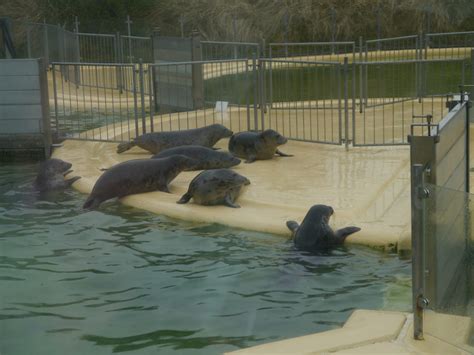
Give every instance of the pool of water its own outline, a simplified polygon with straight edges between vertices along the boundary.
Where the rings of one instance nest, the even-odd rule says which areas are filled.
[[[312,255],[295,250],[290,242],[278,236],[239,230],[211,224],[194,224],[175,220],[126,207],[114,201],[105,203],[100,211],[82,211],[81,207],[86,196],[73,190],[39,197],[30,188],[36,173],[37,164],[13,164],[0,167],[0,354],[102,354],[111,352],[185,354],[215,354],[286,338],[332,329],[342,326],[353,310],[359,308],[401,310],[410,310],[410,263],[393,255],[381,253],[367,248],[351,246],[335,250],[328,255]]]

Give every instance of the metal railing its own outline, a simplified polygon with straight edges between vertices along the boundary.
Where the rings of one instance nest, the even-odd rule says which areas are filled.
[[[437,124],[412,124],[410,137],[411,179],[412,244],[414,335],[415,339],[423,339],[424,325],[423,316],[434,317],[429,311],[463,315],[468,315],[468,305],[474,301],[474,294],[471,283],[473,262],[470,212],[469,175],[469,103],[462,92],[459,103]]]
[[[257,43],[233,42],[216,41],[201,41],[201,56],[202,60],[215,60],[238,59],[251,59],[260,57],[260,45]]]

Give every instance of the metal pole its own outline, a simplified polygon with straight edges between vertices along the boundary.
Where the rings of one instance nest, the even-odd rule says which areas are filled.
[[[130,63],[133,63],[132,49],[131,36],[131,24],[134,22],[130,20],[130,16],[128,14],[127,16],[127,20],[125,21],[127,25],[128,42],[129,52],[129,58]]]
[[[145,100],[144,83],[144,79],[143,62],[141,57],[139,60],[139,80],[140,88],[141,108],[142,129],[142,134],[146,134],[146,123],[145,104]]]
[[[376,24],[377,40],[380,40],[381,38],[381,10],[380,1],[377,1],[376,20]],[[380,41],[377,41],[377,50],[379,50],[381,49],[381,45]]]
[[[264,122],[265,116],[266,107],[265,102],[265,85],[264,81],[265,75],[265,62],[259,59],[260,84],[260,101],[261,121],[261,129],[263,132],[265,126]]]
[[[179,22],[180,22],[181,38],[184,38],[184,16],[182,15],[180,15]]]
[[[359,112],[362,113],[363,111],[363,65],[359,63]],[[359,38],[359,62],[363,62],[363,39],[361,35]]]
[[[49,56],[49,51],[48,34],[48,30],[47,25],[45,19],[43,24],[44,32],[44,51],[45,65],[48,66],[49,66],[50,59]]]
[[[135,65],[131,65],[132,73],[133,96],[134,102],[134,111],[135,131],[136,129],[135,137],[138,137],[139,135],[138,113],[138,107],[136,84],[136,72]]]
[[[31,25],[27,24],[27,30],[26,34],[27,44],[27,52],[28,58],[31,58],[31,31],[30,26]]]
[[[256,54],[254,53],[253,52],[252,64],[253,80],[254,98],[253,102],[254,118],[254,129],[258,131],[258,77],[258,70],[256,58]],[[247,130],[251,130],[250,126]]]
[[[58,114],[58,110],[57,91],[57,86],[56,81],[55,68],[54,63],[52,67],[53,86],[54,104],[55,116],[56,134],[56,138],[60,137],[59,136],[59,131]]]
[[[287,59],[288,55],[288,45],[287,45],[289,41],[289,19],[288,8],[287,8],[284,15],[284,22],[285,32],[284,36],[285,46],[285,56]]]
[[[349,129],[349,117],[348,96],[348,79],[349,75],[348,68],[348,58],[344,56],[343,72],[344,70],[344,125],[345,147],[347,151],[349,147],[348,131]]]
[[[232,19],[233,35],[233,42],[237,42],[237,37],[236,20],[236,16],[234,15],[232,15]],[[234,59],[237,59],[238,57],[238,49],[236,45],[234,45]]]
[[[115,36],[116,50],[116,62],[120,64],[123,63],[123,59],[121,56],[122,53],[121,48],[121,37],[119,32],[117,32]],[[116,69],[116,76],[117,88],[119,89],[119,93],[122,94],[123,92],[122,71],[122,66],[117,64]]]
[[[331,42],[332,42],[331,46],[331,50],[332,54],[335,54],[335,48],[334,43],[336,40],[336,11],[334,7],[335,6],[331,6]]]
[[[412,231],[412,300],[414,319],[414,338],[417,340],[423,340],[423,306],[427,304],[427,300],[423,298],[424,290],[424,238],[424,212],[425,214],[424,198],[428,197],[429,191],[424,188],[424,168],[422,164],[414,164],[411,168],[411,209]]]

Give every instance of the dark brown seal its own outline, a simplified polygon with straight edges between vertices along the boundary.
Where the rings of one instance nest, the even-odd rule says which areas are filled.
[[[153,191],[158,190],[170,193],[168,185],[181,171],[193,167],[196,163],[194,160],[184,156],[177,155],[166,158],[158,159],[139,159],[123,162],[113,166],[101,175],[95,184],[91,193],[82,208],[90,209],[98,207],[102,202],[115,197],[121,198],[128,195]]]
[[[121,153],[130,149],[134,146],[137,146],[150,152],[156,154],[166,149],[178,146],[191,145],[197,145],[212,148],[221,138],[229,137],[234,133],[221,124],[214,124],[205,127],[178,131],[147,133],[137,137],[130,142],[118,144],[117,153]]]
[[[288,139],[272,129],[268,129],[260,133],[256,132],[242,132],[233,135],[229,141],[228,149],[235,156],[246,159],[245,163],[251,163],[257,160],[265,160],[272,159],[276,153],[277,154],[284,157],[288,157],[292,156],[283,153],[277,149],[278,146],[286,143]]]
[[[63,177],[73,171],[69,169],[73,166],[71,163],[64,161],[60,159],[53,158],[45,161],[40,164],[39,171],[33,186],[40,191],[45,191],[62,189],[66,188],[70,186],[76,181],[81,178],[77,176],[69,179],[66,179]]]
[[[292,233],[295,246],[299,249],[311,251],[325,250],[343,244],[346,238],[350,235],[361,230],[359,227],[350,226],[338,230],[334,232],[328,223],[330,218],[334,212],[332,207],[324,205],[313,205],[307,213],[301,225],[294,221],[287,221],[286,224]]]
[[[190,184],[187,193],[183,195],[177,203],[182,204],[187,203],[192,197],[196,204],[205,205],[217,205],[222,204],[230,207],[237,208],[241,207],[235,202],[243,185],[249,185],[250,181],[245,177],[229,169],[214,169],[212,170],[207,170],[202,172],[193,179]]]
[[[172,155],[183,155],[196,160],[197,164],[192,170],[203,170],[225,168],[229,168],[240,164],[241,160],[226,152],[217,151],[207,147],[191,145],[189,146],[181,146],[167,149],[153,156],[152,159],[168,157]]]

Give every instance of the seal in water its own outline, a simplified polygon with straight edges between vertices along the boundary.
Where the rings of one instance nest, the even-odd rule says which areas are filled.
[[[167,149],[153,156],[152,159],[168,157],[172,155],[183,155],[196,160],[198,164],[190,170],[203,170],[225,168],[229,168],[240,164],[241,160],[226,152],[222,152],[201,146],[191,145],[189,146],[183,146]]]
[[[287,221],[286,224],[292,233],[295,246],[299,249],[312,251],[323,250],[339,245],[342,245],[347,237],[352,234],[361,230],[359,227],[352,226],[339,229],[335,233],[329,225],[329,220],[334,211],[332,207],[324,205],[313,205],[306,215],[301,225],[294,221]]]
[[[235,201],[239,195],[242,185],[250,185],[250,181],[245,177],[229,169],[215,169],[213,170],[206,170],[197,175],[191,182],[188,190],[177,203],[182,204],[189,202],[192,197],[194,202],[201,205],[214,205],[223,204],[230,207],[237,208],[241,208]]]
[[[187,157],[179,155],[175,155],[167,158],[157,159],[139,159],[126,161],[113,166],[101,175],[95,184],[91,193],[82,208],[91,209],[98,207],[102,202],[115,197],[121,198],[128,195],[153,191],[158,190],[170,193],[168,185],[181,171],[191,168],[196,165],[196,161]]]
[[[277,149],[277,146],[287,143],[287,138],[281,135],[277,132],[271,129],[269,129],[260,133],[256,132],[242,132],[233,135],[229,141],[228,150],[234,155],[246,159],[245,163],[251,163],[257,160],[263,160],[272,159],[275,154],[277,154],[283,157],[290,157],[293,155],[288,155],[283,153]]]
[[[200,128],[178,131],[165,132],[147,133],[137,137],[130,142],[122,143],[117,146],[117,153],[121,153],[130,149],[134,146],[138,146],[154,154],[156,154],[163,150],[177,146],[192,145],[197,145],[212,148],[220,139],[232,136],[233,132],[228,129],[224,126],[220,124],[213,124],[208,126]]]
[[[40,165],[38,174],[34,183],[35,188],[41,191],[55,190],[62,189],[66,188],[70,186],[81,177],[77,176],[69,179],[65,179],[64,176],[72,172],[73,171],[69,169],[73,166],[71,163],[55,158],[51,158],[41,163]]]

